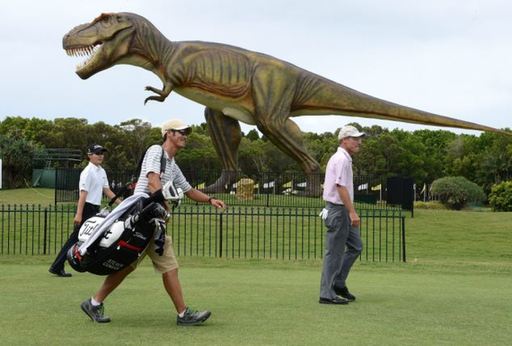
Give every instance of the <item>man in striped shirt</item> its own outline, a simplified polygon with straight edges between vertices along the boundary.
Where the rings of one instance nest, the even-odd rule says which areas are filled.
[[[186,196],[197,202],[209,203],[216,208],[226,208],[223,201],[209,196],[194,188],[190,185],[175,162],[174,157],[178,151],[186,146],[187,137],[192,129],[179,119],[172,119],[163,124],[161,130],[163,141],[162,145],[154,145],[148,148],[142,162],[140,175],[134,193],[144,192],[151,195],[153,200],[165,205],[165,199],[162,192],[162,188],[165,183],[172,180],[177,188],[181,188]],[[160,256],[155,250],[155,245],[152,241],[146,250],[146,254],[151,258],[154,267],[157,272],[161,273],[164,286],[173,303],[178,314],[177,319],[177,325],[198,325],[207,320],[212,314],[208,311],[194,311],[185,305],[181,286],[178,276],[178,264],[173,249],[171,236],[166,234],[163,252]],[[81,304],[82,310],[94,321],[101,323],[110,322],[110,318],[103,315],[103,302],[114,289],[119,286],[126,276],[135,269],[140,260],[118,272],[109,275],[95,295]],[[165,155],[165,170],[161,169],[162,155]]]

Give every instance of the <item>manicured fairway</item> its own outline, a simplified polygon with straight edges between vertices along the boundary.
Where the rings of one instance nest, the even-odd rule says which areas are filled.
[[[175,323],[175,314],[161,286],[161,280],[146,263],[129,277],[107,302],[106,311],[114,320],[108,325],[93,324],[80,310],[80,302],[86,298],[98,287],[102,278],[91,274],[77,274],[69,280],[48,275],[46,258],[36,257],[15,265],[16,259],[2,257],[0,261],[1,266],[0,305],[2,343],[6,345],[44,344],[49,345],[99,345],[139,344],[158,345],[280,345],[401,344],[506,345],[512,337],[512,271],[510,267],[492,271],[470,267],[459,266],[452,268],[407,264],[391,265],[357,264],[352,275],[350,288],[359,298],[348,306],[329,306],[317,304],[320,262],[233,262],[217,259],[183,259],[181,276],[188,304],[196,308],[207,308],[214,311],[210,321],[199,327],[178,327]]]

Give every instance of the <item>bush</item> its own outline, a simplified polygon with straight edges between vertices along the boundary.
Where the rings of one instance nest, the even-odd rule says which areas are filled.
[[[485,195],[481,187],[463,177],[444,177],[434,181],[432,185],[432,194],[438,198],[441,202],[444,205],[449,209],[459,210],[465,207],[469,202],[477,204],[485,200]]]
[[[489,196],[489,203],[493,210],[494,211],[512,211],[512,181],[507,181],[497,184],[493,185],[491,192]]]
[[[414,204],[414,209],[422,209],[441,210],[446,209],[446,207],[444,205],[437,201],[430,201],[426,202],[420,201],[415,201]]]

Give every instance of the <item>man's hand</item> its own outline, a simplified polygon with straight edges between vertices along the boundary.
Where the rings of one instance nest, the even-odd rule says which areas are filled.
[[[350,211],[349,216],[351,221],[351,225],[354,227],[359,227],[360,223],[360,219],[358,215],[355,211],[351,212]]]
[[[211,198],[209,201],[209,203],[213,206],[218,209],[225,209],[226,207],[225,203],[222,200],[214,198]]]
[[[76,214],[74,218],[74,223],[75,225],[79,225],[80,224],[82,220],[82,216],[77,214]]]

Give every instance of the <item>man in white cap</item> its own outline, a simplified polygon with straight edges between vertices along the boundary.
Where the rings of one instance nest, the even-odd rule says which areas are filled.
[[[185,147],[187,138],[191,131],[191,127],[178,119],[172,119],[163,124],[161,130],[163,141],[161,145],[156,144],[148,148],[143,159],[140,173],[134,193],[144,192],[150,195],[153,200],[160,203],[166,207],[165,199],[163,195],[162,188],[166,183],[172,180],[177,188],[181,188],[186,196],[197,202],[209,203],[216,208],[226,208],[223,201],[209,196],[194,188],[189,184],[175,162],[174,157],[179,150]],[[145,253],[151,258],[154,269],[162,275],[163,284],[177,311],[177,324],[187,326],[200,324],[207,320],[212,314],[208,311],[195,311],[186,306],[178,276],[178,264],[173,249],[171,235],[166,235],[162,253],[155,248],[155,243],[151,242]],[[110,318],[103,314],[103,302],[114,289],[119,286],[126,276],[133,271],[144,256],[140,260],[118,272],[109,275],[95,295],[81,304],[81,308],[93,321],[101,323],[110,322]],[[165,167],[160,167],[163,160],[162,154],[165,158]]]
[[[319,303],[324,304],[345,304],[356,299],[349,291],[346,285],[346,280],[353,264],[362,251],[362,243],[359,232],[360,219],[353,205],[354,196],[352,162],[352,156],[358,152],[365,133],[361,132],[353,126],[348,125],[341,128],[338,136],[339,144],[337,151],[329,160],[326,169],[324,185],[323,198],[326,202],[326,206],[321,214],[328,229],[326,233],[322,275],[321,274],[320,297]]]

